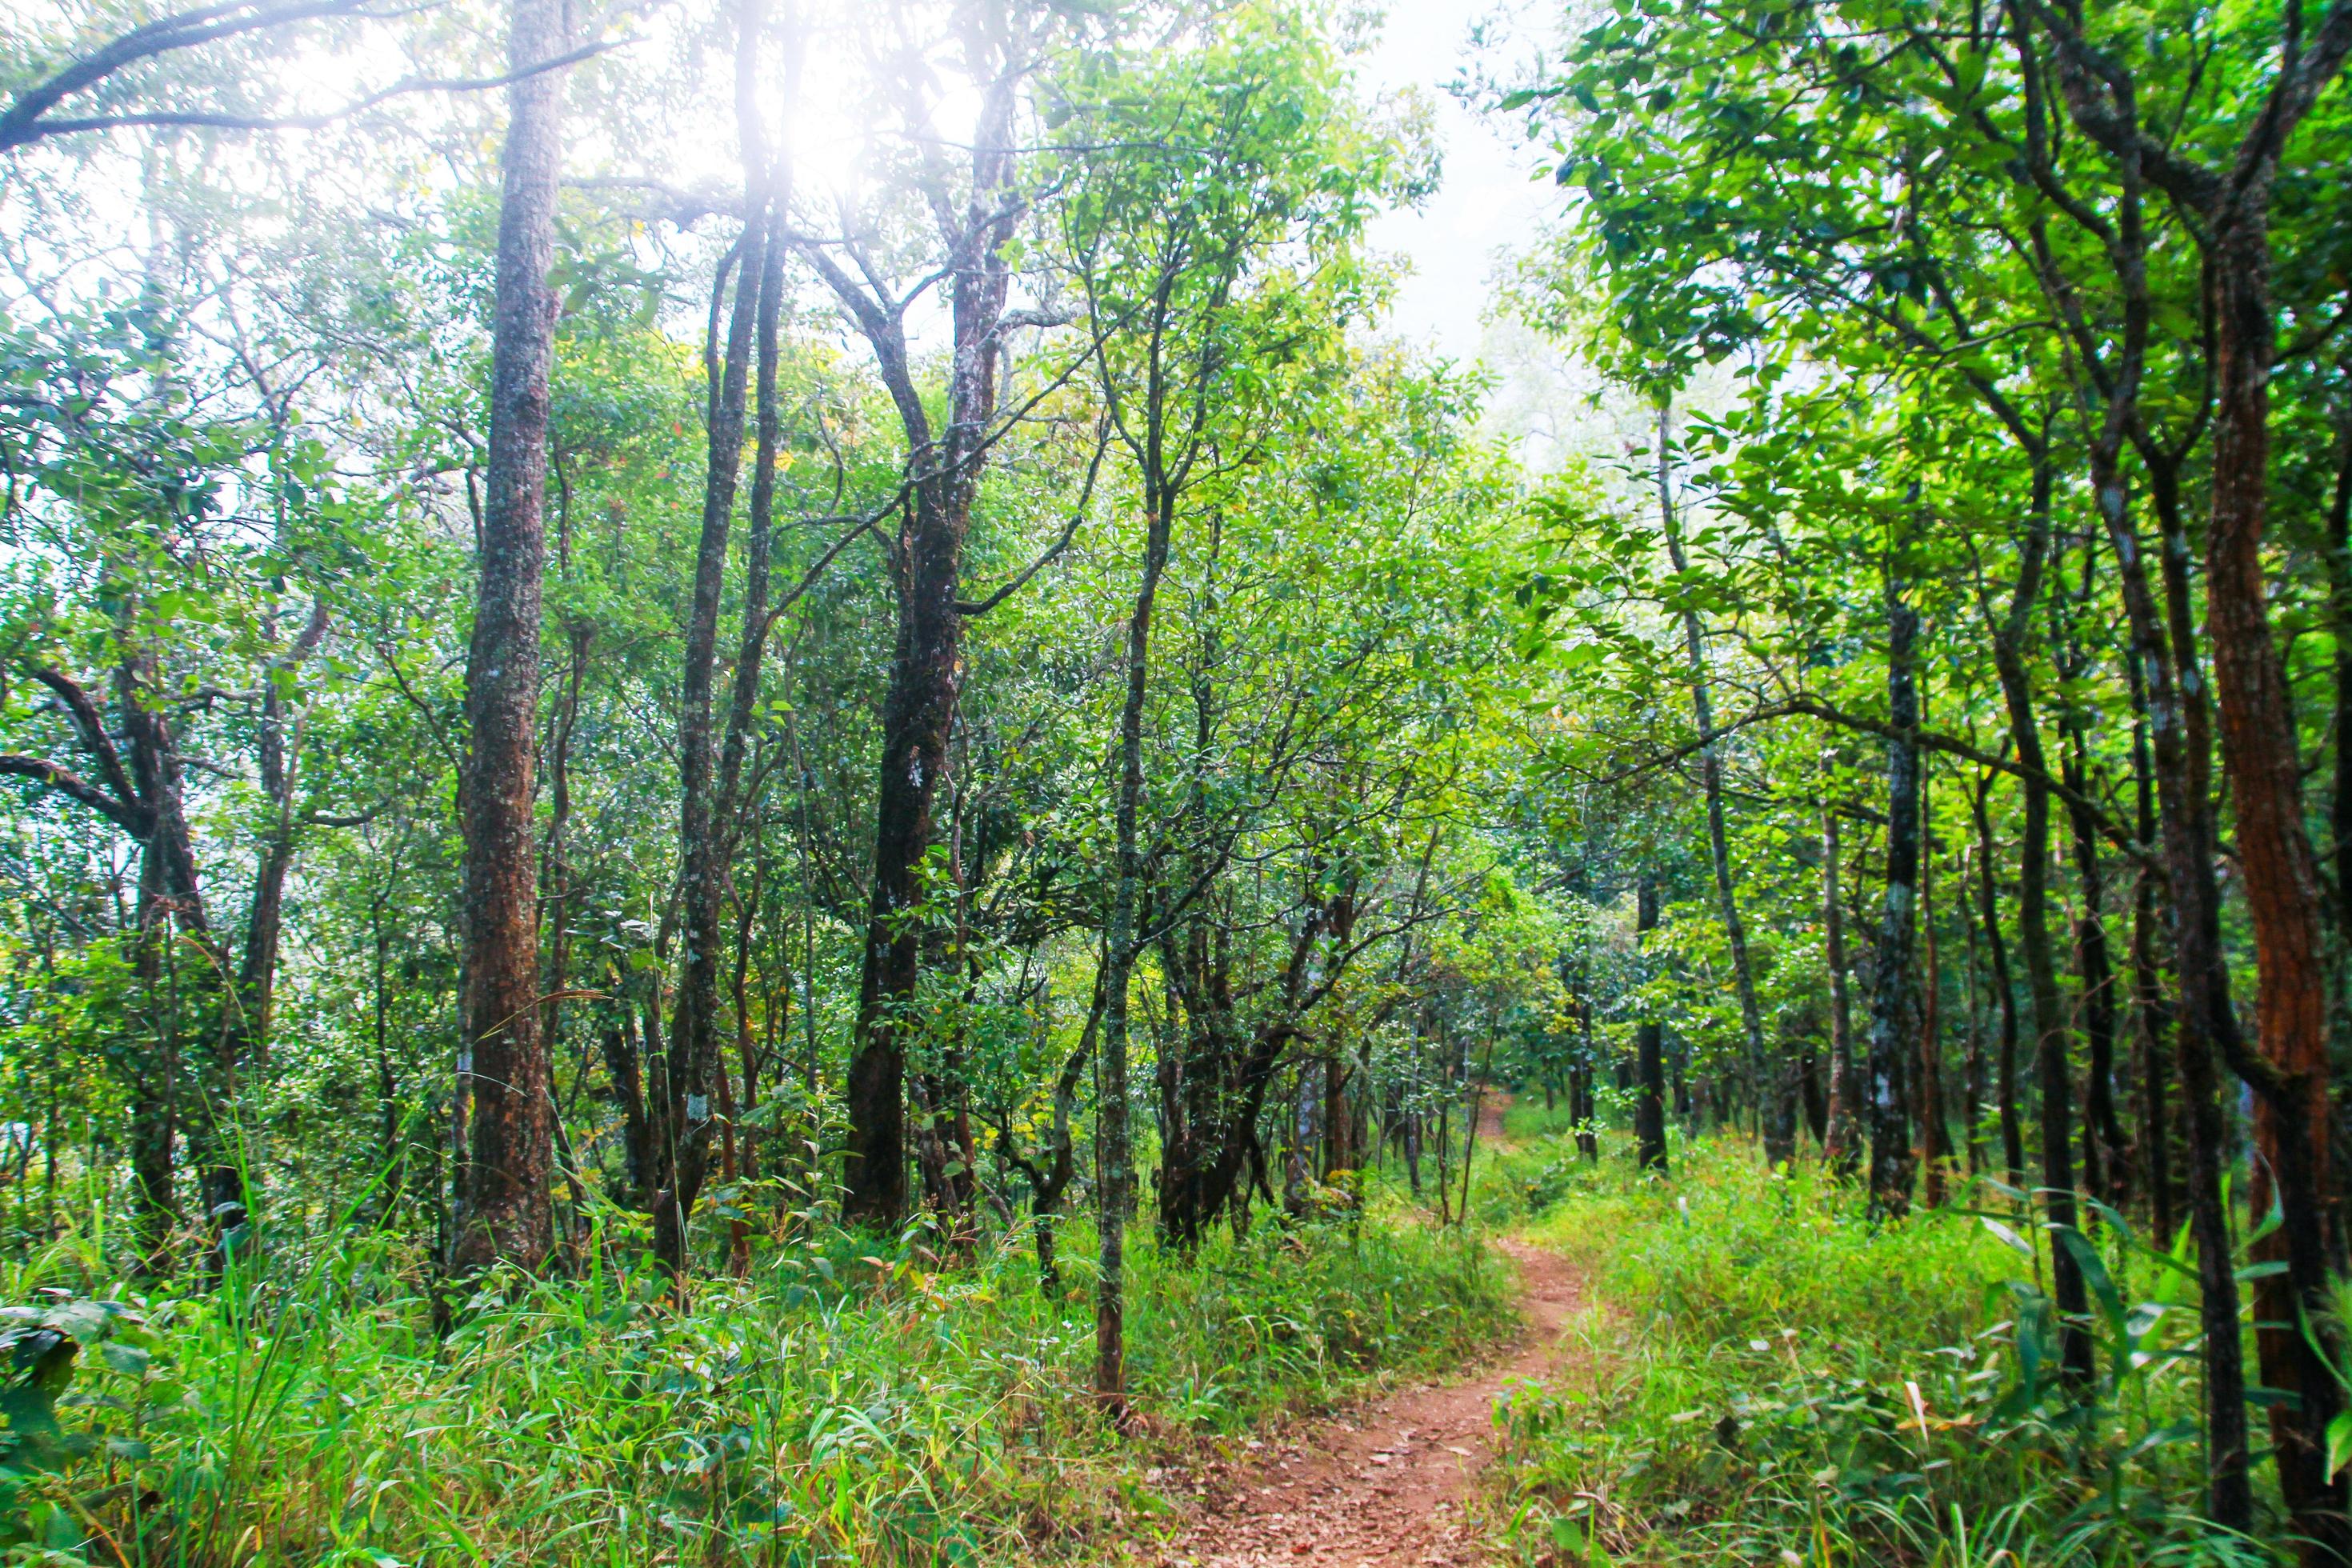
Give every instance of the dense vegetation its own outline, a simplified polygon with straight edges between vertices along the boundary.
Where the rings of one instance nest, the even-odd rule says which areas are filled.
[[[1540,469],[1486,410],[1490,380],[1400,340],[1377,224],[1444,178],[1429,102],[1365,85],[1360,16],[1279,0],[736,0],[719,5],[226,0],[187,11],[60,0],[0,35],[0,1243],[6,1273],[0,1551],[83,1563],[1022,1562],[1150,1539],[1186,1455],[1377,1380],[1455,1368],[1507,1336],[1504,1226],[1579,1259],[1591,1314],[1571,1372],[1509,1401],[1481,1516],[1497,1548],[1536,1562],[2352,1562],[2346,1170],[2352,1071],[2352,0],[2103,9],[2032,0],[1615,0],[1482,35],[1458,91],[1555,177],[1494,304],[1598,375]]]

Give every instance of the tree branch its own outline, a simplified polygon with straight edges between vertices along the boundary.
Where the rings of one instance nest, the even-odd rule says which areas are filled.
[[[11,753],[0,753],[0,776],[15,776],[31,779],[49,789],[67,795],[115,823],[134,837],[144,840],[150,830],[150,815],[144,809],[118,799],[70,772],[47,760]]]

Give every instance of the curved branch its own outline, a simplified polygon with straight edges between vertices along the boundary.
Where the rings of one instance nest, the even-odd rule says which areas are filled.
[[[108,818],[134,837],[143,840],[151,833],[151,815],[143,808],[124,802],[55,763],[43,759],[11,753],[0,753],[0,775],[29,778],[53,791],[64,795]]]

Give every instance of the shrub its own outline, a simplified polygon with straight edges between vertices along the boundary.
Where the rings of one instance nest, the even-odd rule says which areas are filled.
[[[1681,1150],[1672,1182],[1636,1179],[1618,1163],[1547,1212],[1535,1234],[1584,1258],[1595,1285],[1572,1376],[1517,1396],[1505,1410],[1505,1459],[1497,1479],[1517,1542],[1534,1559],[1558,1561],[2012,1563],[2271,1563],[2265,1548],[2220,1533],[2195,1515],[2200,1482],[2193,1362],[2182,1353],[2196,1327],[2176,1268],[2153,1261],[2117,1223],[2098,1235],[2114,1302],[2099,1313],[2110,1335],[2107,1375],[2085,1405],[2054,1377],[2056,1320],[2014,1250],[2021,1227],[1955,1208],[1882,1226],[1815,1169],[1768,1175],[1748,1145],[1725,1142]]]

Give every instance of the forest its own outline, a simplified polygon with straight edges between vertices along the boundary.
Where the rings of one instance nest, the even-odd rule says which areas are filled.
[[[0,1562],[93,1568],[547,1564],[1898,1564],[1931,1568],[2352,1565],[2352,0],[1517,0],[1477,13],[1430,0],[26,0],[0,26]]]

